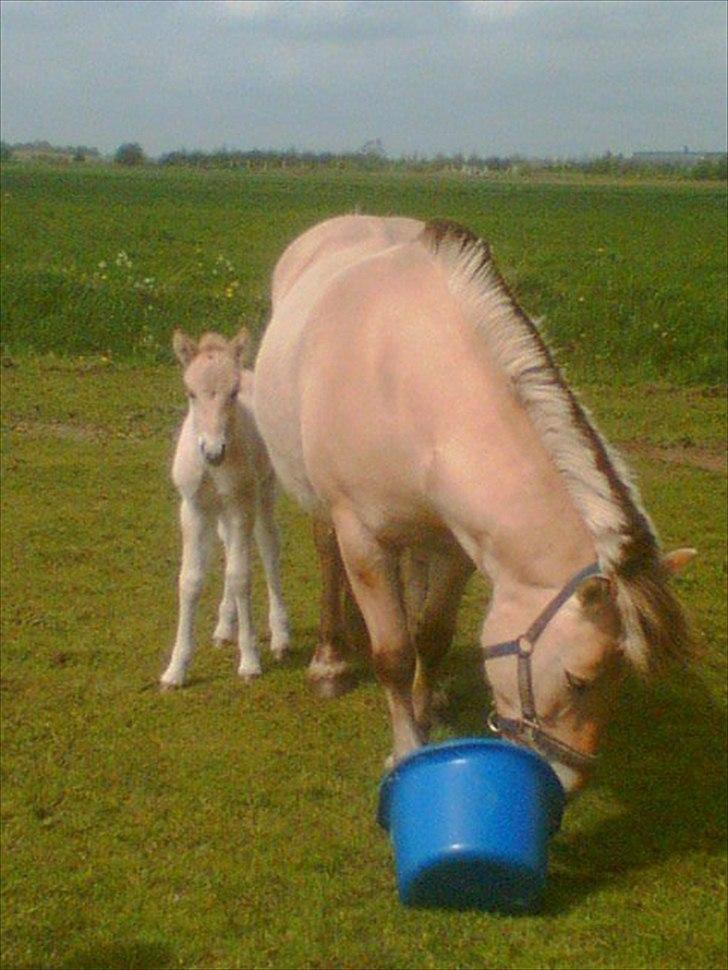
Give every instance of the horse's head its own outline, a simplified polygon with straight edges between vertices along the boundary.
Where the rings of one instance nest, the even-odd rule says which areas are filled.
[[[597,752],[600,737],[615,706],[618,688],[628,668],[631,653],[625,639],[628,634],[620,608],[616,582],[592,568],[579,575],[543,607],[542,613],[526,618],[523,635],[516,640],[494,645],[488,621],[484,626],[483,641],[487,676],[494,694],[495,710],[490,724],[508,738],[533,748],[549,760],[568,795],[576,793],[587,781]],[[665,575],[682,567],[694,554],[694,550],[680,550],[664,557]]]
[[[244,328],[230,342],[216,333],[205,333],[198,343],[181,331],[176,331],[173,338],[173,349],[184,370],[184,383],[189,400],[190,411],[202,456],[210,465],[217,466],[224,460],[231,420],[234,411],[240,384],[240,376],[248,343],[248,333]]]

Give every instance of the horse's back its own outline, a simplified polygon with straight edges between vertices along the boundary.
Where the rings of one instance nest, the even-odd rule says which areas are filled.
[[[451,375],[437,366],[446,353],[452,360],[466,336],[443,276],[421,238],[423,225],[414,220],[347,217],[314,228],[298,249],[295,241],[282,259],[284,275],[291,273],[293,254],[301,265],[314,253],[290,288],[281,291],[256,364],[256,415],[277,472],[285,487],[307,508],[332,501],[334,494],[378,480],[386,483],[388,496],[370,495],[372,504],[401,505],[410,510],[420,507],[431,440],[429,398],[434,390],[440,398],[452,394]],[[371,474],[384,461],[388,474]],[[462,366],[467,369],[473,354],[464,353]],[[340,250],[332,244],[344,240]]]
[[[314,271],[319,278],[326,269],[335,274],[346,265],[359,259],[365,254],[385,249],[392,245],[414,239],[423,231],[424,224],[418,220],[402,217],[381,217],[357,215],[345,215],[331,218],[310,228],[291,243],[277,262],[272,278],[272,298],[274,310],[308,271]]]

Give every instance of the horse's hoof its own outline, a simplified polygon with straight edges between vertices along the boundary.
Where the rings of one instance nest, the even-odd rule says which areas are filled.
[[[449,702],[449,698],[447,692],[444,690],[433,691],[431,703],[433,710],[438,714],[443,712],[447,709]]]
[[[183,686],[183,682],[172,682],[160,681],[159,687],[160,693],[166,693],[175,691],[179,689]]]
[[[351,691],[355,685],[355,680],[353,676],[349,671],[335,675],[316,677],[309,680],[312,689],[316,695],[322,699],[335,699]]]

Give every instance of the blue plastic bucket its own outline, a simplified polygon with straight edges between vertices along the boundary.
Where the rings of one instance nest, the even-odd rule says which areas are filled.
[[[424,747],[406,758],[382,779],[377,820],[389,833],[393,845],[399,898],[405,905],[520,912],[537,908],[546,882],[548,838],[558,830],[566,797],[553,768],[541,757],[528,749],[496,739],[464,738]]]

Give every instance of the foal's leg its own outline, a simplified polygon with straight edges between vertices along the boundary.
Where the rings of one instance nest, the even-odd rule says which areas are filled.
[[[472,563],[458,548],[450,552],[429,553],[427,565],[427,586],[426,593],[416,625],[415,640],[417,660],[413,691],[413,705],[418,727],[425,737],[429,736],[432,720],[433,683],[454,636],[458,609],[466,584],[474,570]]]
[[[233,594],[228,582],[226,572],[223,595],[218,608],[218,621],[213,636],[214,645],[219,646],[226,642],[234,643],[238,640],[237,619],[237,608]],[[225,561],[228,557],[229,538],[227,529],[224,519],[218,518],[218,534],[223,544],[225,551]]]
[[[333,517],[342,556],[352,588],[365,620],[370,637],[374,670],[385,691],[390,713],[393,736],[393,750],[392,757],[394,764],[424,742],[415,718],[412,699],[412,685],[415,668],[415,652],[413,643],[407,629],[407,623],[399,588],[397,555],[383,547],[359,521],[354,515],[348,512],[340,512]]]
[[[268,619],[271,636],[270,648],[274,657],[279,660],[283,659],[290,649],[287,611],[283,599],[280,578],[280,549],[278,532],[274,516],[274,485],[271,481],[261,483],[254,530],[256,542],[264,568],[269,603]]]
[[[238,674],[247,682],[259,676],[261,672],[256,635],[252,617],[251,586],[252,517],[249,509],[238,503],[225,507],[221,514],[228,537],[228,545],[226,550],[225,583],[234,599],[236,605],[238,622],[238,642],[240,654]]]
[[[346,579],[334,528],[322,521],[315,518],[313,526],[314,541],[320,564],[321,586],[319,641],[308,669],[308,677],[312,687],[320,696],[328,698],[339,696],[354,686],[349,664],[346,658],[345,623],[342,600],[346,589]]]
[[[203,582],[211,538],[213,517],[193,500],[183,498],[180,507],[180,520],[182,536],[182,559],[178,582],[179,598],[179,609],[177,633],[172,655],[167,668],[161,678],[161,687],[165,689],[182,686],[194,647],[194,617]]]

